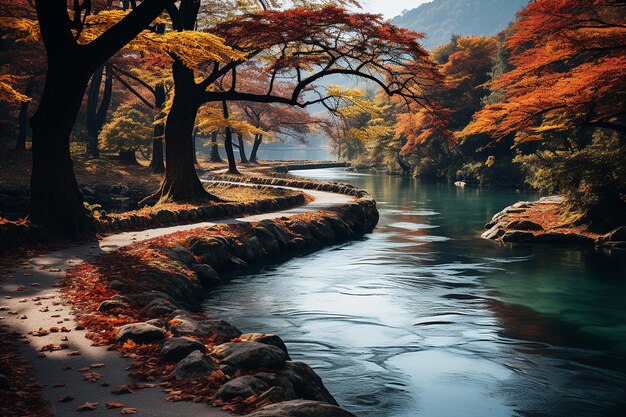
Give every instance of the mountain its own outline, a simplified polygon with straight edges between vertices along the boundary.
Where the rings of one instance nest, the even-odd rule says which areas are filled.
[[[393,24],[419,32],[426,33],[427,37],[422,43],[428,50],[448,42],[453,34],[458,34],[464,36],[472,35],[491,36],[502,30],[514,19],[515,13],[527,5],[530,0],[435,0],[407,11],[391,20]]]

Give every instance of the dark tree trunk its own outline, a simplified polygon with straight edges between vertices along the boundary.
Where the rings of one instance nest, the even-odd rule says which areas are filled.
[[[179,202],[190,201],[215,200],[214,196],[206,192],[197,174],[194,164],[194,157],[193,136],[196,117],[199,106],[196,95],[198,88],[194,80],[193,70],[185,67],[180,61],[175,61],[173,65],[173,71],[175,83],[175,93],[172,105],[166,121],[165,132],[166,163],[165,176],[158,193],[160,202],[171,201]]]
[[[197,130],[194,129],[194,131],[192,137],[193,156],[193,160],[194,164],[198,164],[197,155]]]
[[[69,63],[65,65],[50,63],[47,71],[46,80],[39,107],[31,119],[33,133],[32,142],[33,163],[31,181],[31,218],[33,223],[40,224],[65,235],[76,237],[85,232],[93,229],[93,222],[83,204],[83,196],[78,186],[73,170],[73,164],[70,153],[69,138],[87,86],[89,73],[83,70],[83,74],[69,70],[79,63]]]
[[[101,129],[105,122],[112,95],[112,72],[108,66],[104,65],[98,68],[92,76],[88,91],[87,100],[87,117],[86,124],[88,136],[87,147],[87,155],[94,158],[100,158],[98,138]],[[105,71],[106,71],[104,86],[101,100],[100,97],[100,89]]]
[[[245,151],[245,146],[243,136],[241,133],[237,133],[238,141],[238,147],[240,156],[240,160],[241,164],[249,164]]]
[[[26,151],[26,141],[28,130],[28,111],[30,102],[26,101],[21,103],[20,107],[18,123],[18,134],[15,149],[17,151]],[[33,92],[35,84],[34,78],[31,78],[26,86],[25,95],[31,97]]]
[[[83,204],[83,197],[75,178],[69,146],[69,140],[89,79],[95,70],[151,23],[173,1],[169,0],[145,0],[124,18],[87,45],[77,45],[72,32],[72,22],[68,19],[67,2],[59,0],[35,0],[41,36],[46,49],[48,66],[44,90],[37,110],[31,119],[33,163],[31,177],[31,221],[63,234],[75,237],[94,229],[93,221]]]
[[[217,140],[218,134],[217,130],[211,133],[211,141],[212,143],[210,161],[213,162],[222,162],[222,159],[219,153],[219,148]]]
[[[149,166],[152,173],[161,173],[165,172],[163,145],[163,138],[165,127],[163,123],[156,123],[154,127],[152,145],[152,155],[150,164]],[[164,105],[165,99],[165,86],[161,83],[155,87],[155,107],[160,111]]]
[[[225,136],[224,145],[225,151],[227,155],[228,165],[228,174],[240,174],[237,167],[234,155],[232,139],[232,131],[230,127],[225,127]],[[227,102],[223,100],[222,104],[223,110],[223,115],[225,119],[229,119],[229,114]]]
[[[126,150],[121,150],[120,149],[118,158],[121,163],[127,165],[140,165],[136,157],[136,149],[128,149]]]
[[[250,159],[249,159],[251,163],[257,164],[258,162],[257,156],[258,150],[262,142],[263,136],[259,134],[255,134],[255,138],[251,152]]]

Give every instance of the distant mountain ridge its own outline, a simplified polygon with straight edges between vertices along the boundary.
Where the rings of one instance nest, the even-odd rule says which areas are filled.
[[[486,36],[491,36],[506,28],[514,18],[516,13],[528,4],[530,0],[436,0],[423,4],[392,19],[392,23],[418,32],[424,32],[428,36],[422,43],[428,50],[448,42],[453,34],[459,34],[463,36],[475,35]]]

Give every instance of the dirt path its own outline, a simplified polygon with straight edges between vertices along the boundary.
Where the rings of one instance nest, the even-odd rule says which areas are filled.
[[[288,210],[239,218],[115,234],[98,241],[42,255],[29,260],[12,273],[2,277],[0,283],[0,314],[11,329],[27,336],[26,341],[21,350],[34,366],[34,372],[43,387],[42,394],[51,404],[53,412],[59,417],[84,415],[76,409],[85,402],[98,403],[95,410],[86,412],[88,416],[111,416],[120,414],[120,408],[106,409],[107,402],[118,402],[137,410],[137,414],[148,417],[197,417],[226,416],[230,414],[206,405],[187,402],[167,402],[159,386],[137,390],[132,394],[113,395],[112,390],[118,386],[132,383],[125,370],[131,361],[122,357],[115,351],[107,351],[106,347],[94,347],[85,336],[85,331],[76,329],[77,324],[69,306],[63,304],[56,283],[65,276],[66,271],[88,258],[138,242],[178,231],[229,223],[248,222],[294,215],[329,208],[354,201],[352,197],[322,191],[306,190],[314,200],[303,206]],[[70,332],[61,331],[42,335],[26,333],[66,327]],[[66,344],[66,349],[49,352],[40,352],[48,345],[60,346]],[[59,400],[68,396],[74,399],[65,402]],[[91,382],[84,377],[90,377],[95,381]]]

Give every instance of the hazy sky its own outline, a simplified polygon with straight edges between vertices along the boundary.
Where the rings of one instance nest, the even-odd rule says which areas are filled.
[[[421,3],[426,3],[433,0],[360,0],[364,10],[368,12],[383,14],[387,18],[391,18],[400,14],[403,10],[407,9],[409,10],[418,7]]]

